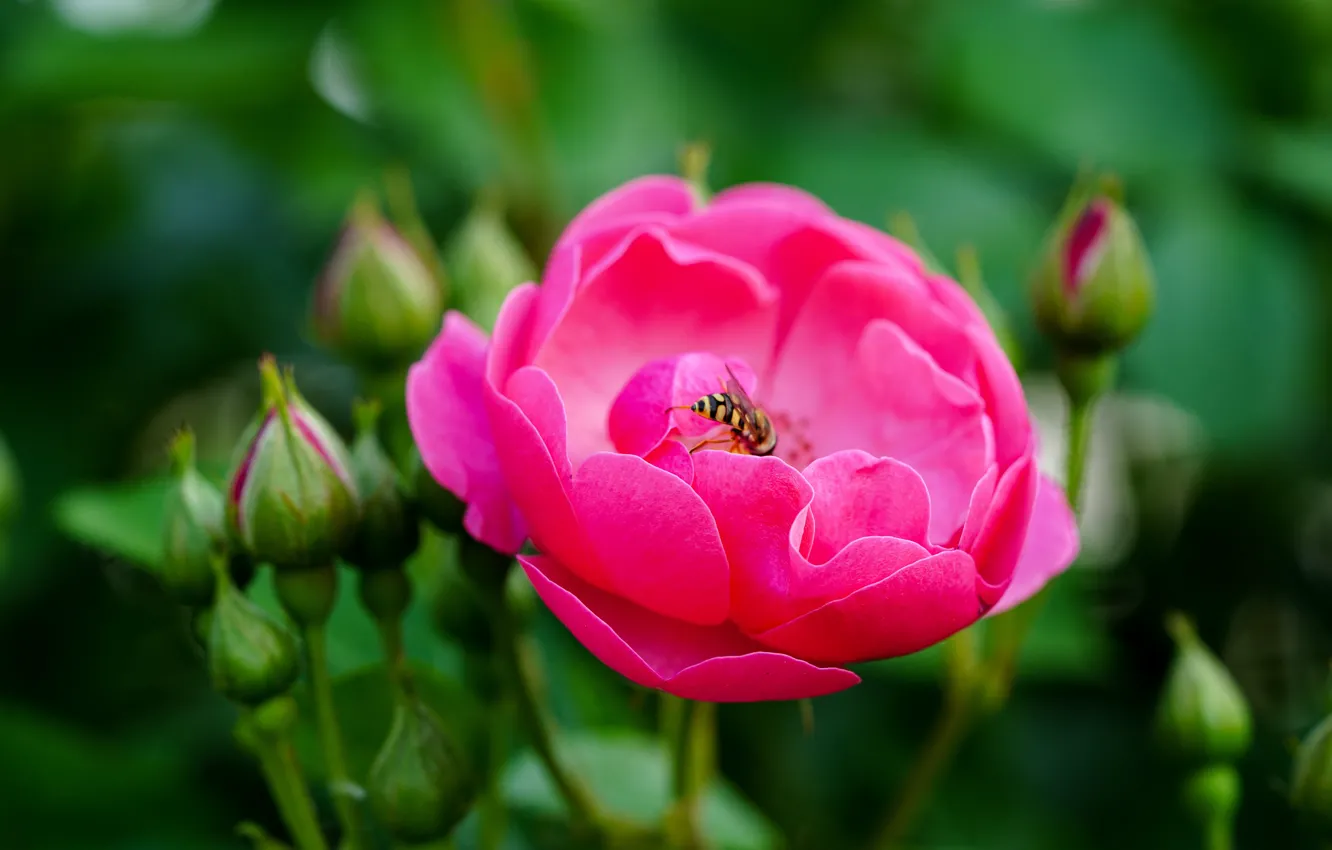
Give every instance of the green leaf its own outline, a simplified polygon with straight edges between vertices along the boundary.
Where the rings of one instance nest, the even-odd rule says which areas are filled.
[[[53,507],[53,518],[58,528],[69,537],[85,545],[122,559],[156,575],[161,566],[167,493],[172,484],[172,478],[166,474],[132,481],[82,487],[69,490],[57,498]],[[219,486],[225,474],[223,470],[201,466],[201,471],[214,486]]]
[[[387,736],[392,719],[394,691],[385,668],[381,664],[339,677],[333,683],[334,704],[343,736],[351,779],[358,784],[363,783],[374,759]],[[457,682],[421,665],[412,664],[412,672],[419,695],[436,713],[466,751],[474,766],[482,764],[487,739],[484,713],[476,698]],[[296,745],[302,761],[312,776],[322,776],[322,762],[313,706],[307,688],[301,687],[295,692],[301,714],[296,732]]]
[[[82,488],[69,491],[58,498],[53,508],[56,525],[68,536],[86,545],[123,559],[150,572],[157,573],[161,568],[164,503],[171,479],[162,477],[121,485]]]
[[[610,816],[648,827],[660,823],[671,802],[670,791],[670,763],[661,741],[638,731],[620,730],[612,732],[584,732],[563,734],[555,742],[563,757]],[[732,850],[760,850],[780,846],[780,836],[768,820],[724,780],[715,780],[706,791],[702,801],[702,828],[710,846]],[[510,805],[527,815],[554,818],[562,817],[566,809],[543,767],[530,751],[525,751],[511,762],[503,779],[503,794]]]

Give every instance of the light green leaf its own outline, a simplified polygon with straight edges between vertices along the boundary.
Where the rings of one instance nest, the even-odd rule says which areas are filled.
[[[670,804],[670,764],[661,741],[638,731],[620,730],[612,732],[584,732],[564,734],[556,741],[559,751],[610,815],[644,826],[659,824]],[[717,780],[706,790],[702,803],[702,828],[711,846],[728,850],[763,850],[780,846],[780,837],[775,828],[747,801],[724,780]],[[503,780],[503,792],[510,805],[526,814],[542,817],[563,817],[565,808],[541,763],[527,750],[510,763]]]
[[[161,477],[128,484],[82,488],[69,491],[58,498],[53,508],[56,525],[68,536],[90,547],[118,557],[153,573],[159,572],[161,566],[164,505],[170,482],[169,478]]]

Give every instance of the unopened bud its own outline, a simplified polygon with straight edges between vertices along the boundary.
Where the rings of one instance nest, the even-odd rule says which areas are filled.
[[[1248,705],[1236,682],[1222,663],[1199,639],[1190,621],[1176,612],[1167,619],[1167,627],[1177,646],[1176,656],[1169,671],[1157,715],[1157,730],[1162,746],[1183,759],[1200,763],[1238,759],[1247,751],[1251,740],[1251,719]]]
[[[295,637],[286,625],[269,615],[241,593],[227,580],[219,580],[209,627],[208,653],[210,674],[214,688],[228,699],[247,705],[257,705],[287,692],[296,680],[299,670],[299,656]]]
[[[364,570],[398,569],[420,546],[420,521],[413,506],[406,497],[399,474],[377,437],[377,424],[380,410],[378,403],[366,402],[356,405],[357,435],[351,450],[351,463],[361,501],[361,515],[356,534],[344,555],[348,562]]]
[[[166,499],[164,546],[161,577],[165,586],[182,603],[194,606],[206,605],[212,599],[215,583],[213,563],[225,555],[227,543],[223,495],[197,471],[195,465],[193,432],[183,428],[174,438],[170,450],[174,480]]]
[[[400,620],[404,615],[410,603],[411,597],[411,584],[404,569],[396,568],[363,572],[360,577],[359,594],[363,606],[373,619],[380,623],[391,623]]]
[[[413,362],[438,331],[444,309],[442,288],[414,247],[387,222],[374,202],[364,197],[353,207],[335,250],[316,286],[312,313],[315,332],[322,344],[371,370],[391,369]]]
[[[1070,207],[1057,224],[1047,246],[1045,257],[1034,279],[1031,293],[1038,326],[1061,350],[1087,356],[1111,354],[1127,346],[1145,326],[1154,305],[1154,279],[1146,251],[1134,221],[1115,198],[1102,191]]]
[[[263,358],[260,368],[264,389],[264,407],[243,443],[244,451],[228,486],[227,515],[234,537],[259,561],[272,563],[280,569],[329,564],[355,534],[359,508],[347,450],[330,425],[300,396],[290,375],[281,376],[272,357]]]
[[[1293,767],[1290,789],[1290,800],[1293,807],[1328,826],[1332,826],[1332,714],[1317,724],[1301,741],[1296,751]]]
[[[416,699],[399,700],[388,737],[370,769],[366,785],[371,808],[396,841],[411,844],[441,839],[449,835],[467,813],[476,795],[477,785],[466,755],[438,717],[422,702]]]
[[[499,203],[494,197],[482,197],[449,241],[445,251],[445,262],[453,282],[453,293],[458,307],[484,329],[493,327],[500,307],[510,290],[522,283],[538,279],[538,271],[523,247],[507,226]]]

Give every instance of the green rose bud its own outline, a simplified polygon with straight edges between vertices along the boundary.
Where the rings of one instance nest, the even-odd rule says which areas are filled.
[[[492,328],[502,304],[511,289],[523,283],[538,280],[538,271],[522,246],[506,225],[501,207],[494,197],[482,197],[452,237],[445,249],[445,263],[452,279],[458,308],[484,328]]]
[[[299,672],[298,650],[295,637],[286,625],[268,614],[243,595],[225,577],[219,577],[209,628],[207,648],[210,674],[214,688],[228,699],[247,705],[257,705],[287,692],[295,682]]]
[[[407,844],[422,843],[443,838],[450,834],[467,813],[476,795],[477,784],[465,754],[437,716],[423,703],[413,698],[401,701],[396,707],[389,735],[371,767],[366,784],[371,809],[395,840]]]
[[[395,569],[400,567],[420,546],[420,522],[414,507],[407,499],[397,470],[377,438],[377,426],[380,410],[378,403],[368,402],[356,405],[357,435],[351,450],[351,464],[361,502],[361,516],[356,535],[344,555],[348,562],[365,570]]]
[[[1295,755],[1290,786],[1291,805],[1327,826],[1332,826],[1332,716],[1328,716],[1313,728],[1301,741]]]
[[[282,569],[328,565],[348,545],[356,530],[359,508],[348,452],[330,425],[300,396],[290,376],[280,376],[274,359],[266,356],[259,365],[264,387],[264,408],[243,444],[244,451],[228,485],[227,515],[232,534],[254,558]]]
[[[1090,358],[1113,353],[1128,345],[1140,332],[1150,316],[1154,302],[1154,277],[1137,225],[1116,199],[1101,192],[1067,210],[1056,226],[1047,246],[1045,257],[1033,281],[1032,296],[1037,325],[1063,351]]]
[[[442,287],[415,249],[385,220],[374,202],[364,197],[355,204],[336,247],[316,287],[312,311],[314,331],[322,344],[373,371],[398,368],[413,362],[439,330],[444,308]]]
[[[1177,646],[1177,653],[1169,672],[1157,715],[1157,730],[1162,746],[1184,759],[1197,762],[1225,761],[1239,758],[1247,751],[1251,740],[1251,718],[1247,703],[1233,677],[1220,661],[1200,640],[1188,619],[1177,613],[1168,617],[1167,626]]]
[[[227,542],[224,501],[221,493],[199,473],[195,466],[194,437],[190,430],[184,428],[173,439],[170,449],[174,482],[166,497],[164,546],[161,576],[166,588],[182,603],[194,606],[206,605],[212,598],[216,581],[213,570],[214,561],[225,556]]]

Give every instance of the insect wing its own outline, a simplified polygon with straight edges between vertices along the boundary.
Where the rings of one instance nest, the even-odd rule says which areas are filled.
[[[726,368],[729,378],[726,382],[726,390],[731,396],[747,422],[752,424],[755,420],[756,406],[731,369],[728,364]]]

